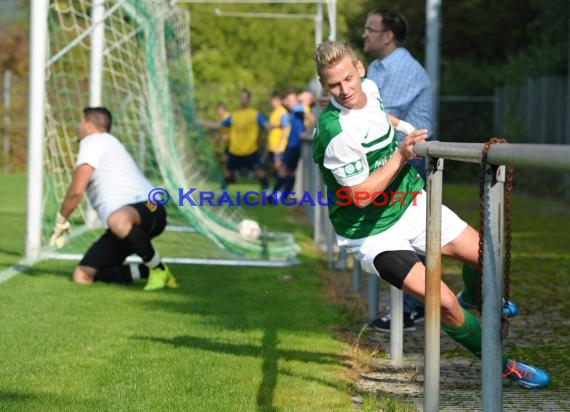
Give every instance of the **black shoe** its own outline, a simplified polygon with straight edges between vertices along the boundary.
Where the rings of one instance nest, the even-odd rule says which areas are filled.
[[[425,313],[424,307],[417,307],[415,310],[410,316],[414,321],[416,323],[423,323],[425,318]]]
[[[269,195],[267,197],[267,203],[272,204],[279,204],[279,200],[281,199],[281,192],[277,191],[278,192],[273,192]]]
[[[421,317],[419,312],[408,313],[410,312],[404,312],[403,321],[403,331],[415,331],[415,322],[421,323],[424,319],[424,315],[422,310]],[[390,332],[391,317],[390,313],[383,316],[375,319],[369,323],[369,326],[374,329],[381,332]]]

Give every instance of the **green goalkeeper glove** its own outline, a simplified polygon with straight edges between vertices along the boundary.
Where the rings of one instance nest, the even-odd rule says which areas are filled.
[[[56,216],[56,219],[52,235],[51,235],[49,243],[51,247],[55,247],[59,249],[63,247],[66,241],[66,237],[70,232],[71,227],[69,222],[58,212]]]

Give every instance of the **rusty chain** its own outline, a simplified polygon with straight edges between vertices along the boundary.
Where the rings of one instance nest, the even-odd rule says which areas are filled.
[[[485,201],[484,197],[485,177],[487,170],[487,155],[492,144],[507,144],[508,140],[494,137],[487,142],[483,146],[480,168],[479,207],[479,239],[478,262],[477,304],[479,311],[481,311],[482,301],[482,282],[483,260],[484,232],[484,219]],[[511,213],[511,205],[513,174],[513,169],[510,165],[506,167],[504,202],[505,230],[505,253],[503,257],[504,279],[504,296],[503,305],[507,308],[510,297],[511,257],[512,224]],[[502,333],[504,337],[508,332],[508,319],[502,316]]]

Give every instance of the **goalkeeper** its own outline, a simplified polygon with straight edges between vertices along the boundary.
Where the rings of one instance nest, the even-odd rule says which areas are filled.
[[[164,207],[148,203],[148,196],[153,187],[143,175],[128,152],[119,140],[110,134],[112,123],[112,116],[109,110],[103,107],[89,107],[84,109],[78,128],[79,151],[73,177],[56,218],[54,229],[50,239],[50,246],[60,248],[64,246],[66,237],[70,230],[69,217],[76,208],[86,193],[106,231],[86,252],[73,273],[73,281],[80,284],[90,284],[95,281],[128,284],[140,278],[148,278],[144,291],[155,290],[167,287],[178,287],[176,280],[153,247],[151,239],[161,234],[166,226],[166,212]],[[124,260],[133,253],[141,257],[144,265],[123,265]]]

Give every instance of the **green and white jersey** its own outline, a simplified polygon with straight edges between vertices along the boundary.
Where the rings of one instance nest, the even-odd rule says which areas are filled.
[[[384,165],[389,158],[394,154],[398,147],[394,129],[389,122],[376,84],[370,80],[363,78],[362,87],[367,97],[366,107],[357,110],[344,108],[333,99],[320,115],[314,131],[313,148],[313,159],[319,166],[329,193],[332,193],[332,200],[328,202],[329,216],[337,234],[350,239],[359,239],[380,233],[395,224],[412,202],[416,193],[424,187],[423,179],[412,166],[407,164],[393,180],[383,193],[378,195],[376,203],[363,208],[356,207],[352,202],[348,202],[346,192],[340,189],[362,183],[376,170]]]

